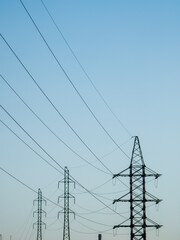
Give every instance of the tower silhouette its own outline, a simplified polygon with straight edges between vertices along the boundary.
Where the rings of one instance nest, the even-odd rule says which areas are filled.
[[[38,197],[35,201],[34,199],[33,205],[34,205],[36,201],[38,205],[38,207],[37,212],[36,210],[33,214],[33,217],[36,213],[37,217],[37,222],[33,224],[33,229],[36,224],[37,226],[37,240],[42,240],[42,226],[44,225],[46,228],[46,224],[42,221],[42,215],[43,213],[46,217],[46,213],[43,209],[42,211],[42,205],[43,201],[45,204],[46,202],[42,197],[42,192],[39,188],[38,191]]]
[[[69,183],[74,183],[74,187],[75,187],[75,183],[71,180],[70,181],[69,175],[69,171],[67,167],[65,167],[64,170],[64,179],[58,182],[58,188],[60,183],[64,183],[64,194],[58,197],[58,202],[59,204],[59,199],[62,198],[64,199],[64,209],[58,213],[58,218],[60,213],[64,213],[64,218],[63,235],[63,240],[70,240],[70,231],[69,218],[69,214],[72,213],[73,213],[75,217],[75,213],[69,209],[69,199],[72,198],[74,199],[74,203],[75,201],[75,200],[74,196],[69,193]]]
[[[161,201],[146,191],[146,177],[155,177],[155,180],[162,175],[157,173],[146,167],[143,157],[140,145],[139,138],[136,136],[135,138],[130,165],[128,168],[119,173],[114,175],[113,178],[118,177],[130,177],[130,191],[118,199],[114,200],[113,204],[117,202],[130,202],[130,218],[124,221],[120,224],[114,226],[114,228],[125,227],[130,227],[130,240],[146,240],[146,227],[154,227],[158,230],[161,226],[146,216],[146,202],[155,202],[157,205]],[[128,195],[130,197],[127,199]]]

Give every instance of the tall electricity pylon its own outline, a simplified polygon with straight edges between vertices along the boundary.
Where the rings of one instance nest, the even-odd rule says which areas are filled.
[[[146,240],[146,227],[154,227],[158,229],[162,226],[149,219],[146,215],[146,202],[155,202],[157,205],[161,201],[146,191],[146,177],[155,177],[155,180],[162,175],[156,173],[150,169],[146,167],[144,161],[140,145],[139,138],[136,136],[135,138],[130,165],[128,168],[119,173],[114,175],[113,178],[118,177],[130,177],[130,191],[118,199],[114,200],[113,204],[117,202],[130,202],[130,219],[125,220],[121,224],[113,226],[114,228],[125,227],[130,227],[130,240]],[[125,198],[129,195],[129,199]],[[124,223],[128,222],[128,224]]]
[[[46,201],[43,199],[42,198],[42,192],[39,188],[38,190],[38,197],[35,201],[34,199],[33,205],[34,205],[36,201],[38,203],[38,207],[37,212],[36,210],[33,214],[33,217],[36,213],[37,215],[37,222],[33,224],[33,229],[35,224],[36,226],[37,224],[37,240],[42,240],[42,226],[44,225],[46,228],[46,224],[42,221],[42,215],[43,213],[46,217],[46,213],[43,209],[42,211],[42,204],[44,201],[46,205]]]
[[[74,183],[74,187],[75,187],[75,183],[71,180],[69,178],[69,171],[67,167],[65,167],[64,170],[64,179],[58,182],[58,188],[60,183],[64,183],[64,194],[58,197],[58,202],[59,204],[59,199],[62,198],[64,199],[64,207],[63,211],[62,211],[58,213],[58,218],[60,213],[64,213],[64,219],[63,236],[63,240],[70,240],[70,234],[69,217],[69,213],[73,213],[75,217],[75,213],[69,209],[69,200],[70,198],[74,198],[74,203],[75,201],[75,200],[74,196],[69,193],[69,183]]]

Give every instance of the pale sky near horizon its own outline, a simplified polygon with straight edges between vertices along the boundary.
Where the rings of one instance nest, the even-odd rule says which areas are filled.
[[[87,239],[92,240],[97,239],[98,233],[103,233],[103,239],[125,240],[129,239],[129,229],[118,229],[116,237],[113,233],[112,227],[124,221],[129,215],[129,203],[117,204],[114,209],[119,215],[104,205],[112,207],[112,201],[128,191],[128,179],[114,182],[107,168],[113,173],[117,173],[128,167],[133,145],[133,136],[139,136],[145,163],[150,168],[163,175],[156,181],[147,179],[147,190],[155,196],[163,200],[158,207],[149,203],[147,207],[147,216],[159,224],[164,226],[157,232],[154,228],[147,231],[147,239],[168,240],[179,240],[180,233],[179,222],[180,208],[179,177],[179,155],[180,113],[179,109],[180,97],[180,43],[180,1],[147,1],[99,0],[83,1],[43,0],[69,45],[73,50],[91,80],[120,120],[121,124],[115,119],[85,75],[51,20],[40,0],[23,1],[29,12],[67,75],[67,77],[55,60],[29,18],[20,1],[1,0],[0,5],[0,73],[0,136],[0,167],[36,191],[41,188],[44,196],[57,203],[58,197],[63,195],[63,184],[58,190],[58,181],[63,180],[63,168],[67,166],[72,177],[94,194],[95,198],[77,184],[75,190],[71,184],[70,191],[77,201],[70,200],[70,208],[76,213],[76,217],[70,216],[71,240]],[[0,175],[0,232],[5,240],[12,236],[12,240],[31,240],[36,238],[36,229],[32,226],[37,220],[33,213],[38,207],[33,203],[37,195],[1,170]],[[60,208],[48,201],[43,207],[47,214],[46,218],[42,217],[47,226],[43,231],[43,239],[62,239],[63,229],[63,202],[60,197]],[[127,155],[123,154],[102,129],[89,111],[72,86],[73,84],[106,130]],[[12,87],[23,100],[47,125],[56,135],[81,156],[84,160],[71,151],[41,123],[15,94]],[[82,143],[43,95],[32,79],[36,81],[68,123],[92,151],[94,155]],[[16,124],[3,108],[45,149],[49,156]],[[53,169],[16,137],[18,136],[39,154],[58,169]],[[30,77],[8,47],[3,38],[7,41],[31,75]],[[17,134],[16,136],[4,125],[2,121]],[[51,157],[57,161],[61,168],[52,161]]]

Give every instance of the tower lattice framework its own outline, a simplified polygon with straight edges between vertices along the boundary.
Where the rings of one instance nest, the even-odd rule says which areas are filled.
[[[43,201],[45,204],[46,202],[42,197],[42,192],[39,188],[38,191],[38,197],[35,201],[34,199],[33,205],[34,205],[36,201],[38,206],[37,212],[36,210],[33,214],[33,217],[36,213],[37,217],[37,222],[33,224],[33,229],[36,224],[37,226],[37,240],[42,240],[42,226],[45,226],[46,228],[46,224],[42,221],[42,215],[44,214],[46,217],[46,213],[42,208]]]
[[[130,228],[130,240],[146,240],[146,228],[154,227],[158,230],[161,226],[146,216],[146,202],[155,202],[157,205],[161,201],[157,198],[151,194],[146,191],[146,177],[155,177],[155,179],[159,178],[161,175],[157,173],[146,167],[144,161],[140,145],[139,138],[136,136],[135,138],[130,165],[128,168],[119,173],[114,175],[113,178],[118,177],[130,177],[130,191],[118,199],[114,200],[113,204],[117,202],[130,202],[130,218],[124,221],[121,224],[113,226],[115,227],[113,228],[126,227]]]
[[[67,167],[65,167],[64,170],[64,179],[58,182],[58,188],[60,183],[64,183],[64,194],[60,196],[59,195],[58,201],[59,203],[59,199],[62,198],[64,199],[64,209],[58,213],[58,218],[60,213],[64,213],[64,218],[63,235],[63,240],[70,240],[70,231],[69,218],[69,214],[72,213],[73,213],[75,217],[75,213],[71,210],[70,211],[69,204],[69,199],[72,198],[74,199],[74,203],[76,201],[73,195],[69,193],[69,184],[72,183],[74,184],[74,188],[75,187],[75,183],[69,178],[69,171]]]

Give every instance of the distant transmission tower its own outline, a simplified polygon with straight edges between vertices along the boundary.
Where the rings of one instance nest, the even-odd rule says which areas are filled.
[[[75,213],[69,209],[69,200],[70,198],[74,198],[74,203],[75,201],[75,200],[74,196],[69,193],[69,183],[74,183],[74,187],[75,187],[75,183],[71,180],[69,178],[69,171],[67,167],[65,167],[64,170],[64,179],[58,182],[58,188],[60,183],[64,183],[64,194],[60,196],[59,195],[58,202],[59,204],[59,199],[62,198],[64,199],[64,207],[63,211],[62,211],[58,213],[58,218],[60,213],[64,213],[64,221],[63,236],[63,240],[70,240],[70,234],[69,217],[69,213],[73,213],[75,217]]]
[[[33,224],[33,229],[35,224],[36,226],[37,224],[37,240],[42,240],[42,226],[44,225],[46,228],[46,224],[42,221],[42,215],[43,213],[46,217],[46,213],[43,209],[42,211],[42,205],[44,201],[46,205],[46,201],[43,199],[42,198],[42,192],[39,188],[38,190],[38,197],[35,201],[34,199],[33,206],[37,201],[38,207],[37,212],[36,210],[33,214],[33,217],[36,213],[37,217],[37,222]]]
[[[155,177],[155,180],[162,175],[156,173],[150,169],[145,166],[139,140],[137,136],[135,137],[130,166],[118,174],[114,174],[113,178],[118,177],[130,177],[130,191],[118,199],[114,200],[113,204],[117,202],[130,202],[130,219],[125,220],[125,221],[118,225],[115,225],[114,228],[125,227],[130,228],[130,240],[146,240],[146,227],[154,227],[158,230],[161,226],[156,223],[150,219],[146,217],[146,202],[155,202],[157,205],[161,201],[146,191],[146,181],[145,181],[147,177]],[[129,195],[129,199],[125,198]],[[124,223],[129,222],[126,224]]]

